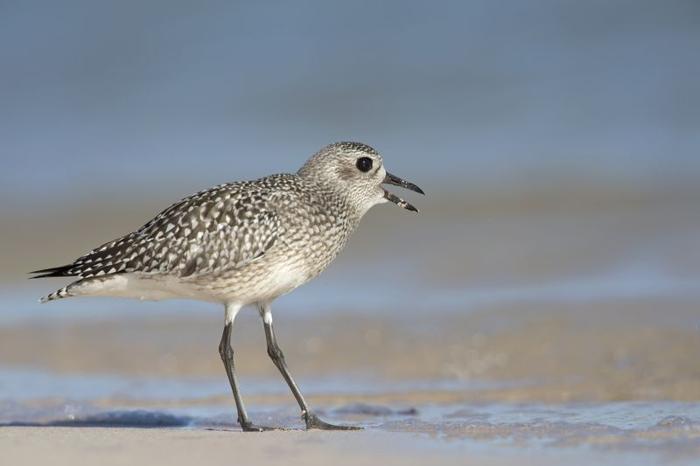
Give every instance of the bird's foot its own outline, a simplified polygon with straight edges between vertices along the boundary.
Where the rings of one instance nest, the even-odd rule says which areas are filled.
[[[248,421],[249,422],[239,422],[243,432],[260,432],[277,430],[278,429],[273,427],[259,426],[254,424]]]
[[[316,415],[312,413],[306,413],[302,416],[305,421],[307,430],[311,429],[328,430],[345,430],[349,431],[356,430],[362,430],[362,427],[356,426],[336,425],[328,423],[322,420]]]

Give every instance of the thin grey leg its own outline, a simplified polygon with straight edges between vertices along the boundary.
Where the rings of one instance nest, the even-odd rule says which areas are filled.
[[[232,321],[225,325],[219,346],[219,352],[225,368],[233,394],[237,410],[238,417],[237,419],[243,431],[249,432],[254,431],[261,432],[267,430],[273,430],[269,428],[257,426],[251,423],[246,412],[239,390],[239,386],[234,366],[234,353],[230,343],[232,328]]]
[[[284,355],[278,344],[273,325],[271,311],[269,306],[264,306],[259,309],[263,318],[264,327],[267,343],[267,348],[268,354],[275,365],[281,373],[288,385],[298,403],[302,413],[302,417],[306,424],[307,429],[340,430],[360,430],[360,427],[334,425],[321,420],[318,416],[311,412],[307,404],[296,383],[292,377],[287,366]]]

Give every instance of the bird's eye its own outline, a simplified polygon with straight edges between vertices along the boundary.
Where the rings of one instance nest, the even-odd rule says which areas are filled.
[[[362,172],[367,172],[372,168],[373,162],[371,158],[367,157],[362,157],[358,159],[357,158],[356,167]]]

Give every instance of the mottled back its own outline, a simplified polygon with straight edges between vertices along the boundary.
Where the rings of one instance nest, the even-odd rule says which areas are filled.
[[[136,231],[101,246],[80,257],[71,265],[47,270],[49,276],[74,276],[86,278],[118,273],[138,272],[143,273],[158,273],[185,277],[239,268],[261,257],[276,241],[279,228],[279,219],[270,201],[271,193],[270,186],[278,184],[291,175],[277,175],[255,181],[223,184],[190,196],[172,205]]]

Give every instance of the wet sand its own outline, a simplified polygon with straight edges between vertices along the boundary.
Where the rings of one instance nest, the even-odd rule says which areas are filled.
[[[253,313],[243,314],[235,335],[243,393],[253,419],[260,424],[278,426],[288,430],[258,434],[241,434],[234,422],[234,409],[213,343],[218,335],[218,316],[181,316],[166,323],[149,317],[19,325],[0,329],[0,344],[5,370],[0,372],[4,395],[0,410],[0,448],[12,464],[37,464],[50,457],[55,464],[141,464],[158,460],[178,465],[198,461],[251,461],[255,464],[562,464],[692,464],[700,454],[700,375],[695,357],[700,350],[694,302],[668,299],[599,303],[587,309],[558,305],[518,306],[462,315],[441,315],[439,322],[418,315],[400,324],[389,318],[353,316],[339,311],[332,316],[280,317],[280,332],[290,366],[312,406],[327,420],[364,426],[361,433],[299,432],[302,427],[295,403],[265,353],[258,318]],[[658,324],[658,309],[664,309],[664,327]],[[13,372],[8,367],[31,368]]]
[[[406,464],[485,464],[480,461],[465,463],[465,459],[454,453],[449,455],[412,448],[408,442],[395,446],[405,452],[398,457],[380,444],[381,438],[345,434],[341,436],[323,433],[304,433],[300,432],[270,433],[263,435],[237,435],[224,431],[115,429],[51,428],[37,429],[15,428],[4,429],[0,442],[4,458],[10,464],[34,464],[42,458],[51,457],[51,463],[58,466],[88,464],[120,465],[129,464],[151,464],[188,465],[205,462],[209,464],[305,464],[309,465]],[[505,464],[490,461],[486,464]]]
[[[204,461],[221,463],[231,461],[247,464],[492,464],[600,464],[633,465],[658,464],[694,464],[700,452],[700,406],[677,404],[611,404],[562,406],[542,405],[499,405],[468,405],[461,409],[392,411],[385,408],[355,405],[332,416],[333,421],[345,417],[365,426],[365,430],[357,432],[305,432],[287,424],[286,430],[258,433],[242,433],[230,424],[192,424],[193,420],[153,413],[125,411],[46,425],[2,427],[0,441],[4,460],[11,464],[39,464],[51,457],[51,464],[150,464],[154,462],[177,465]],[[278,422],[286,418],[274,413],[264,415],[265,422]]]
[[[189,465],[205,462],[209,464],[257,464],[352,465],[496,465],[556,465],[564,461],[572,465],[597,464],[605,465],[626,464],[618,462],[622,455],[589,454],[582,457],[571,452],[554,454],[546,451],[534,451],[524,455],[516,449],[503,448],[487,451],[477,448],[468,449],[449,444],[439,446],[414,435],[403,438],[390,434],[373,432],[350,434],[311,432],[274,432],[261,435],[236,435],[226,431],[156,429],[70,428],[4,428],[0,440],[4,459],[10,464],[37,464],[51,457],[51,464],[59,466],[90,464],[116,465],[149,464]],[[653,464],[643,455],[634,455],[638,465]]]

